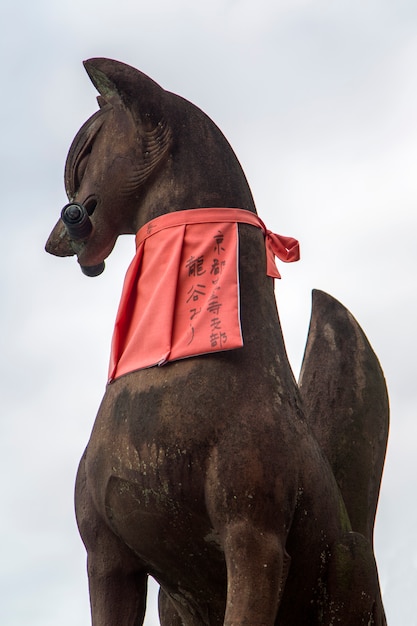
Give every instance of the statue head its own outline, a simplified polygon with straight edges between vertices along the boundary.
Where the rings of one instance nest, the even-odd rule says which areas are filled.
[[[69,150],[65,168],[65,188],[70,203],[77,203],[83,207],[90,218],[92,226],[90,236],[79,239],[68,232],[62,219],[58,222],[47,243],[47,251],[60,256],[77,254],[81,266],[97,266],[109,255],[119,234],[136,232],[136,210],[146,184],[170,152],[172,134],[169,127],[163,118],[161,106],[165,92],[152,80],[129,66],[105,59],[92,59],[84,64],[90,77],[100,94],[98,101],[100,108],[79,130]]]
[[[108,59],[96,58],[84,62],[87,73],[98,91],[99,110],[88,119],[78,132],[70,147],[65,168],[65,188],[70,203],[80,207],[90,224],[88,235],[79,238],[65,226],[65,214],[53,230],[46,245],[47,251],[58,256],[77,255],[80,264],[90,276],[103,270],[103,261],[111,252],[119,235],[134,233],[147,221],[163,213],[202,206],[235,206],[254,210],[252,198],[243,173],[231,148],[215,124],[199,109],[187,101],[163,89],[149,77],[128,65]]]

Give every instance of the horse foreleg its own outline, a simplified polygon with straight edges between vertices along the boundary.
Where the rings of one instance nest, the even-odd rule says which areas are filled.
[[[81,536],[87,551],[87,563],[92,621],[92,626],[139,626],[143,624],[146,606],[147,584],[147,574],[141,566],[139,560],[132,552],[112,531],[99,516],[87,489],[86,485],[83,456],[77,477],[75,498],[77,521]]]
[[[247,521],[241,521],[228,525],[224,532],[223,541],[228,576],[227,599],[224,626],[273,626],[275,621],[288,569],[289,558],[278,536],[272,533],[260,530]]]

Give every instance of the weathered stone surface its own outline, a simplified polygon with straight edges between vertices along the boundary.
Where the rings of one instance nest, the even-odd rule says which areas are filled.
[[[243,349],[193,358],[138,371],[117,379],[108,386],[78,473],[76,489],[77,522],[87,551],[93,626],[135,626],[143,622],[148,573],[161,584],[160,615],[162,625],[288,626],[341,624],[351,626],[385,623],[372,544],[372,530],[384,453],[387,413],[386,389],[376,357],[348,312],[326,295],[316,297],[299,392],[287,359],[275,301],[273,283],[265,274],[265,250],[262,231],[249,225],[239,225]],[[93,59],[84,64],[99,93],[100,110],[78,132],[68,155],[65,177],[69,200],[86,206],[94,229],[86,241],[71,241],[60,219],[47,242],[47,251],[60,256],[76,254],[82,267],[98,266],[109,255],[119,234],[136,232],[144,223],[165,212],[202,207],[237,207],[256,211],[243,171],[227,141],[209,118],[192,104],[168,92],[135,69],[109,59]]]

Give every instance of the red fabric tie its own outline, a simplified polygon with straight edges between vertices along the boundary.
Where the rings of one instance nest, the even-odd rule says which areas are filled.
[[[269,230],[266,230],[266,244],[267,266],[267,275],[276,278],[281,278],[280,274],[276,266],[275,257],[276,257],[285,262],[294,262],[299,260],[300,256],[299,247],[299,243],[296,239],[276,234]]]
[[[275,256],[286,263],[299,260],[299,243],[294,239],[277,235],[268,230],[257,215],[246,210],[227,208],[201,208],[165,214],[145,224],[136,235],[137,252],[127,272],[115,324],[109,370],[109,381],[131,371],[195,355],[241,347],[243,343],[240,325],[237,223],[249,224],[262,229],[265,237],[267,266],[266,274],[274,278],[281,278],[275,263]]]

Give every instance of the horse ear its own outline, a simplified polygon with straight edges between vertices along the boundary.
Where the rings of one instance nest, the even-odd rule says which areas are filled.
[[[166,92],[154,81],[143,73],[128,65],[114,60],[103,58],[94,58],[84,61],[84,66],[92,82],[100,94],[99,99],[99,104],[104,101],[115,106],[123,105],[142,121],[151,120],[157,123],[162,119],[162,102]]]

